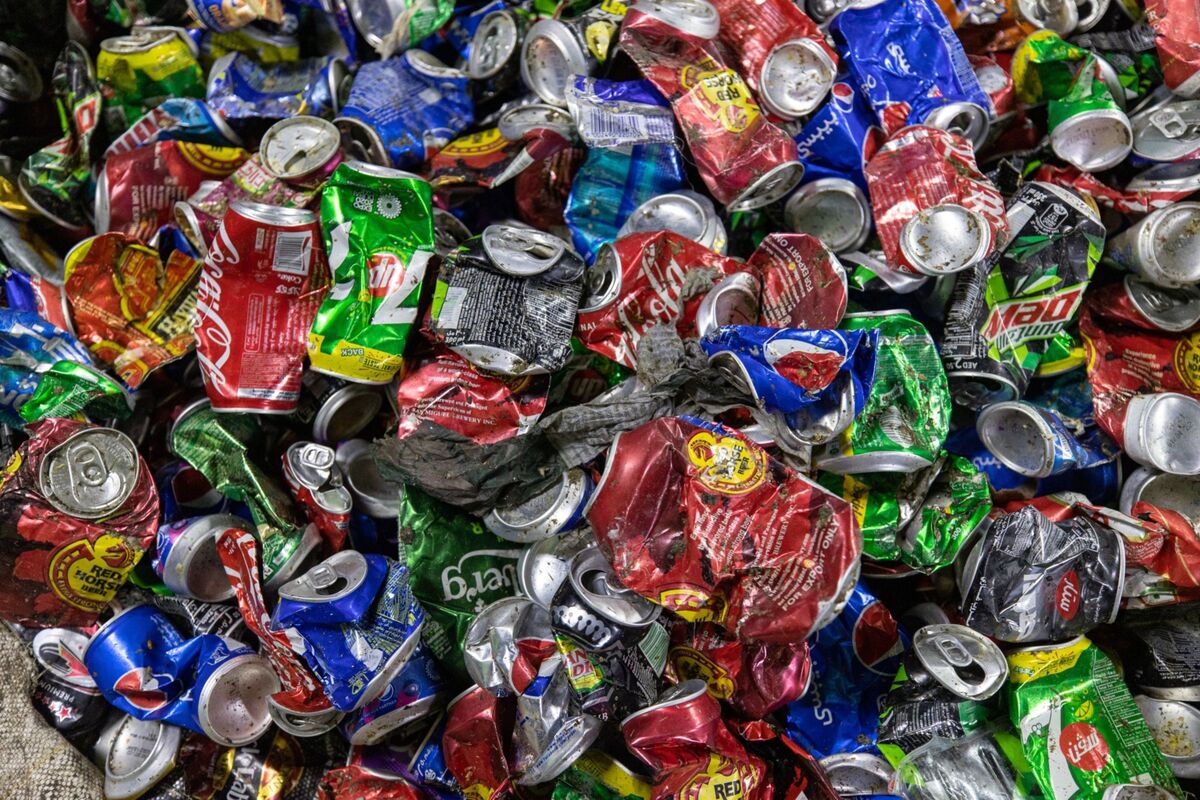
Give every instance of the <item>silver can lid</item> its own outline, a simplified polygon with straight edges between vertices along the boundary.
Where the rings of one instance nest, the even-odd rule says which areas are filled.
[[[794,189],[803,177],[804,167],[799,161],[781,163],[769,170],[754,181],[727,205],[727,209],[731,212],[752,210],[769,205],[781,199]]]
[[[991,228],[981,214],[958,204],[948,203],[925,208],[903,225],[900,235],[900,249],[913,267],[922,273],[935,276],[959,272],[976,264],[986,257],[992,244]]]
[[[713,231],[711,221],[717,217],[715,207],[706,197],[690,190],[680,190],[651,198],[640,205],[626,218],[617,235],[618,239],[632,234],[668,230],[710,247],[711,243],[702,240]]]
[[[579,313],[594,311],[614,303],[620,295],[622,283],[622,272],[620,259],[612,243],[604,243],[598,250],[594,261],[585,274],[585,295],[580,304]]]
[[[1123,282],[1127,295],[1137,311],[1157,328],[1171,332],[1183,332],[1200,322],[1200,287],[1190,285],[1177,288],[1167,288],[1156,285],[1132,275],[1126,275]]]
[[[329,163],[341,149],[340,132],[334,124],[322,118],[306,115],[301,115],[281,120],[272,125],[263,135],[259,149],[262,166],[270,174],[283,180],[294,180],[313,174]]]
[[[213,671],[199,692],[198,707],[198,718],[204,733],[219,744],[228,747],[238,747],[255,741],[270,727],[272,719],[269,710],[268,697],[280,690],[281,685],[278,677],[265,658],[253,652],[244,652],[230,658]],[[226,640],[232,649],[243,646],[231,640]]]
[[[1196,523],[1200,523],[1200,479],[1195,476],[1173,475],[1162,472],[1152,467],[1140,467],[1128,476],[1122,486],[1118,507],[1123,514],[1132,515],[1132,508],[1140,500],[1162,508],[1178,512]]]
[[[1054,463],[1055,437],[1047,422],[1040,416],[1036,407],[1023,401],[1004,401],[986,406],[979,411],[976,422],[977,433],[988,451],[1007,467],[1022,475],[1030,477],[1045,477],[1049,475]]]
[[[376,418],[383,405],[383,398],[380,392],[372,386],[359,384],[350,384],[334,392],[315,414],[313,420],[312,433],[315,440],[322,443],[335,443],[353,438]]]
[[[1200,778],[1200,710],[1184,702],[1157,699],[1143,695],[1136,695],[1134,700],[1146,721],[1152,735],[1169,766],[1177,777],[1188,778]]]
[[[1064,37],[1069,36],[1076,28],[1079,22],[1078,7],[1075,0],[1017,0],[1016,9],[1017,15],[1036,27],[1053,31]]]
[[[638,0],[629,7],[655,18],[687,34],[704,39],[715,39],[720,31],[720,19],[716,8],[706,0]]]
[[[332,707],[316,711],[305,712],[284,708],[272,696],[267,699],[268,712],[272,720],[284,731],[295,736],[304,738],[318,736],[336,727],[346,715],[337,709]]]
[[[485,80],[498,74],[512,59],[520,44],[520,25],[514,12],[509,9],[500,9],[487,14],[480,22],[472,38],[467,65],[467,74],[474,80]]]
[[[1139,225],[1139,247],[1145,254],[1143,267],[1147,277],[1162,285],[1186,285],[1200,282],[1200,202],[1182,202],[1155,211]]]
[[[552,234],[534,229],[500,224],[488,225],[482,235],[482,246],[489,260],[500,270],[514,276],[529,277],[543,273],[559,262],[567,252],[568,246],[562,239]]]
[[[103,763],[105,773],[104,796],[113,800],[133,800],[146,792],[173,769],[182,738],[182,729],[162,722],[139,720],[129,715],[123,715],[101,735],[107,745]]]
[[[141,461],[133,442],[124,434],[111,428],[93,428],[78,432],[48,452],[42,462],[39,477],[40,490],[49,503],[58,510],[80,519],[99,519],[116,513],[129,497],[137,483]]]
[[[1089,31],[1097,25],[1107,12],[1111,4],[1111,0],[1076,0],[1078,23],[1076,27],[1076,33],[1083,33]]]
[[[238,200],[229,205],[229,209],[246,218],[272,226],[281,227],[297,227],[311,225],[317,221],[314,213],[306,209],[296,208],[289,208],[245,200]]]
[[[736,273],[724,278],[704,296],[697,311],[696,326],[699,335],[703,336],[725,325],[754,325],[758,324],[760,289],[757,279],[749,273]]]
[[[1200,159],[1170,164],[1158,164],[1150,167],[1134,176],[1126,186],[1126,191],[1152,193],[1161,191],[1190,193],[1200,190]]]
[[[990,126],[988,111],[977,104],[964,101],[945,103],[932,110],[923,120],[923,124],[948,131],[959,133],[976,148],[981,148],[986,141]]]
[[[348,159],[358,159],[357,163],[367,163],[386,168],[391,168],[391,160],[387,150],[378,132],[363,120],[353,117],[340,116],[334,118],[333,123],[338,129],[341,139],[341,143]]]
[[[789,198],[784,209],[785,223],[792,232],[812,234],[836,254],[858,250],[867,242],[872,226],[871,208],[865,194],[854,182],[841,178],[823,178],[801,185]]]
[[[1200,150],[1200,101],[1179,101],[1137,113],[1130,118],[1133,134],[1133,154],[1152,161],[1169,162],[1180,160]]]
[[[494,534],[509,541],[524,543],[534,542],[560,533],[572,518],[578,519],[579,511],[591,494],[591,479],[583,469],[574,468],[564,472],[559,483],[520,505],[494,508],[483,520],[486,527]]]
[[[522,552],[517,565],[518,584],[521,593],[543,607],[549,608],[558,589],[569,575],[571,558],[594,541],[592,532],[585,527],[532,543]]]
[[[570,114],[556,106],[543,103],[535,103],[514,107],[502,113],[497,121],[498,129],[504,138],[511,141],[520,140],[528,131],[540,129],[549,129],[557,132],[565,138],[572,136],[574,129],[574,123]]]
[[[438,255],[443,258],[458,247],[472,236],[470,229],[461,221],[448,211],[435,207],[433,211],[435,242],[435,249]]]
[[[566,87],[575,75],[588,75],[594,62],[572,30],[565,22],[555,19],[543,19],[531,27],[525,37],[521,54],[520,69],[522,80],[543,102],[562,107],[566,106]]]
[[[291,473],[300,484],[309,489],[318,489],[328,482],[336,465],[335,451],[326,445],[309,442],[294,442],[287,450],[285,456]]]
[[[398,516],[401,485],[386,480],[380,473],[371,452],[371,443],[362,439],[352,439],[344,442],[337,448],[337,464],[341,469],[344,481],[353,498],[356,507],[374,519],[393,519]]]
[[[1165,472],[1177,475],[1200,475],[1200,402],[1188,395],[1164,392],[1165,393],[1135,395],[1126,406],[1124,426],[1124,442],[1126,453],[1139,464],[1152,466]]]
[[[759,81],[759,99],[769,112],[785,119],[794,119],[814,111],[828,94],[836,77],[836,66],[827,51],[816,41],[805,37],[783,42],[770,51],[763,65]]]
[[[867,795],[886,795],[893,770],[890,764],[880,757],[869,753],[840,753],[822,759],[818,762],[838,795],[843,798]]]
[[[1058,157],[1085,172],[1096,172],[1111,168],[1121,163],[1132,150],[1133,135],[1129,120],[1122,110],[1114,108],[1106,109],[1085,110],[1062,121],[1051,132],[1050,138],[1053,151]]]
[[[938,624],[921,627],[913,636],[913,648],[919,661],[940,684],[957,696],[969,700],[982,701],[996,694],[1007,680],[1008,668],[1006,657],[995,643],[966,626],[954,624]]]
[[[362,553],[354,550],[343,550],[309,569],[305,574],[286,583],[279,590],[279,597],[302,602],[333,602],[351,594],[363,583],[367,575],[367,562]]]
[[[43,93],[43,82],[36,66],[23,51],[9,44],[0,42],[0,98],[17,103],[28,103],[38,99]]]
[[[598,547],[592,546],[581,551],[571,560],[569,579],[576,593],[589,608],[606,618],[621,625],[633,627],[643,627],[649,625],[661,615],[662,607],[647,600],[636,592],[621,585],[615,575],[610,564],[600,552]]]

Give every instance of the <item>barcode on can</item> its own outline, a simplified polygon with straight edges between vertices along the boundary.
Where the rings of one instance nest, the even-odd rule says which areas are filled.
[[[634,114],[616,113],[587,106],[582,106],[579,124],[581,134],[589,144],[597,146],[674,141],[674,126],[672,117],[665,115]]]
[[[449,287],[446,292],[437,320],[438,325],[444,329],[453,329],[457,327],[467,293],[467,289],[460,287]]]
[[[280,232],[277,237],[273,254],[272,269],[277,272],[282,272],[297,275],[307,275],[311,249],[311,239],[312,235],[310,231],[300,232]]]

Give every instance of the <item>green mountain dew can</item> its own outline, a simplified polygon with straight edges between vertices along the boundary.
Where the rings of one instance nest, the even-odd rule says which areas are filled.
[[[429,260],[435,252],[431,188],[427,182],[413,174],[356,161],[339,164],[321,193],[322,228],[334,284],[319,308],[309,334],[308,351],[312,369],[357,383],[386,384],[400,369],[405,342],[416,318],[421,286]]]
[[[1133,132],[1129,118],[1114,98],[1108,86],[1099,74],[1096,57],[1089,53],[1064,98],[1049,101],[1047,115],[1051,147],[1057,157],[1085,172],[1096,172],[1111,168],[1122,162],[1132,150]]]
[[[1111,660],[1085,636],[1061,644],[1023,648],[1009,653],[1009,680],[1006,688],[1012,722],[1019,731],[1023,750],[1046,800],[1098,800],[1105,796],[1106,787],[1119,784],[1135,784],[1162,787],[1182,797],[1181,789],[1162,756],[1141,713]]]
[[[936,460],[949,429],[951,402],[947,380],[935,343],[926,328],[905,311],[847,313],[841,327],[848,330],[879,329],[880,336],[874,383],[864,409],[848,428],[815,455],[816,464],[821,470],[838,473],[909,472],[930,466]]]

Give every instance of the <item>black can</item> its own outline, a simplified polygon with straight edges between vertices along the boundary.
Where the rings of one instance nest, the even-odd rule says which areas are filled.
[[[1200,702],[1200,602],[1183,606],[1174,605],[1125,615],[1122,619],[1122,628],[1132,635],[1126,638],[1131,648],[1126,657],[1126,667],[1130,682],[1142,692],[1156,699],[1192,702]]]
[[[109,707],[79,656],[88,643],[88,637],[79,631],[61,628],[50,628],[39,631],[34,637],[31,648],[40,671],[33,694],[33,705],[48,723],[80,750],[88,752],[95,743]]]

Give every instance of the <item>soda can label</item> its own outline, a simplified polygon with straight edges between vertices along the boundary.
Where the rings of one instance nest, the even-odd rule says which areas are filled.
[[[299,399],[305,337],[317,308],[322,285],[320,231],[313,214],[242,202],[231,207],[203,265],[197,297],[195,331],[198,355],[213,410],[287,414],[295,410]]]
[[[336,93],[345,72],[344,62],[329,56],[267,65],[259,64],[253,57],[243,53],[230,53],[215,62],[209,72],[206,97],[208,105],[225,119],[234,121],[277,120],[304,114],[329,117],[337,110],[340,101]]]
[[[865,190],[867,186],[862,169],[883,143],[885,138],[872,109],[858,89],[850,81],[837,81],[831,88],[828,100],[814,112],[794,139],[797,145],[798,160],[805,166],[805,182],[827,177],[836,177],[849,179]]]
[[[416,318],[422,282],[434,249],[430,184],[409,174],[353,162],[340,165],[322,191],[321,218],[334,286],[317,311],[308,339],[308,354],[314,370],[362,383],[387,383],[399,369],[407,336]]]
[[[164,99],[175,97],[204,97],[203,72],[192,45],[183,29],[154,28],[136,30],[130,35],[104,40],[97,58],[95,72],[103,90],[105,120],[109,131],[115,133],[123,131]]]
[[[241,143],[238,137],[226,124],[222,118],[214,114],[202,100],[189,97],[171,97],[148,111],[120,136],[113,140],[104,153],[107,158],[164,140],[179,140],[218,147],[238,147]]]
[[[1081,636],[1064,644],[1021,649],[1009,654],[1009,707],[1013,725],[1020,731],[1022,749],[1047,800],[1071,800],[1075,798],[1100,798],[1106,786],[1133,782],[1150,783],[1178,794],[1182,791],[1163,758],[1143,716],[1110,659],[1087,638]]]

